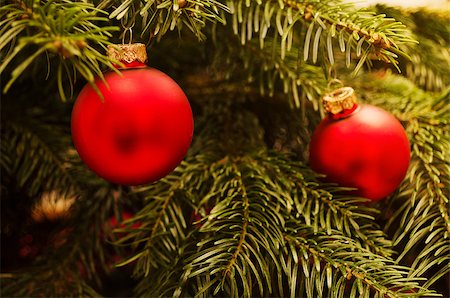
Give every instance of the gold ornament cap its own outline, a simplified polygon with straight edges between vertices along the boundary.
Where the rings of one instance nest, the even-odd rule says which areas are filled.
[[[108,45],[108,52],[107,50],[108,57],[119,61],[127,63],[131,63],[136,61],[142,63],[147,63],[148,58],[145,45],[141,43],[131,43],[129,44],[120,44]]]
[[[338,114],[346,110],[352,109],[357,103],[355,91],[352,87],[344,87],[334,90],[334,91],[323,96],[322,101],[324,107],[326,111],[334,115]]]

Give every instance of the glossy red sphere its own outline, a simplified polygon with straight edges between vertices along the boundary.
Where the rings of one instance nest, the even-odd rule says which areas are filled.
[[[183,159],[191,143],[193,132],[193,118],[191,108],[186,96],[180,87],[167,75],[155,69],[145,67],[121,70],[122,76],[114,72],[105,73],[106,86],[100,79],[96,79],[96,85],[103,95],[103,101],[91,86],[87,85],[83,88],[74,105],[72,113],[71,125],[73,142],[81,158],[93,172],[110,182],[127,185],[137,185],[156,181],[171,172]]]
[[[313,170],[326,175],[328,181],[337,183],[342,186],[358,188],[354,194],[376,201],[386,197],[396,189],[405,177],[409,165],[410,155],[410,146],[405,132],[399,121],[386,111],[371,105],[362,105],[347,117],[337,120],[327,117],[318,125],[313,134],[310,145],[310,164]]]

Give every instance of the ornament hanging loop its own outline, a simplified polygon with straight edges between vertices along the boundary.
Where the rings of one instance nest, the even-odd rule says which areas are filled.
[[[125,38],[126,40],[127,31],[129,34],[129,39],[128,44],[131,45],[133,40],[133,33],[132,28],[133,28],[135,24],[135,22],[134,18],[128,26],[127,21],[126,22],[124,17],[121,21],[122,28],[124,28],[124,30],[122,36],[122,44],[125,44]]]
[[[327,87],[328,90],[332,90],[344,87],[344,83],[340,80],[336,78],[333,78],[328,82]]]
[[[132,29],[130,26],[128,29],[124,31],[122,39],[122,44],[125,44],[125,40],[127,33],[128,31],[129,33],[129,39],[128,44],[131,45],[133,37],[133,34]]]

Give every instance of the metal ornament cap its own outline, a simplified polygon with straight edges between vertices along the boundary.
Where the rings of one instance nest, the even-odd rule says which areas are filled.
[[[352,87],[344,87],[334,90],[334,91],[323,96],[322,101],[324,107],[326,111],[334,115],[341,113],[344,111],[352,109],[357,103],[355,91]]]
[[[108,52],[107,50],[108,57],[122,62],[129,63],[135,62],[146,63],[148,59],[145,45],[141,43],[131,43],[129,44],[118,44],[108,45]]]

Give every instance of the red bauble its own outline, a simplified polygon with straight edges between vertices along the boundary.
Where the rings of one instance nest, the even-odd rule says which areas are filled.
[[[107,86],[98,78],[95,83],[102,94],[102,100],[91,85],[87,85],[83,88],[76,101],[73,109],[71,124],[73,142],[82,160],[98,175],[111,182],[128,185],[137,185],[156,181],[171,172],[181,161],[185,155],[190,145],[193,133],[193,116],[188,100],[181,88],[167,75],[155,69],[146,67],[145,64],[133,61],[133,68],[122,69],[120,75],[114,72],[109,72],[104,75]]]
[[[337,183],[342,186],[358,188],[354,194],[376,201],[381,199],[392,193],[399,185],[406,175],[410,158],[410,146],[405,132],[399,121],[389,113],[377,107],[369,105],[356,106],[356,104],[336,115],[331,114],[318,125],[313,134],[310,145],[310,162],[312,169],[327,176],[328,181]]]

